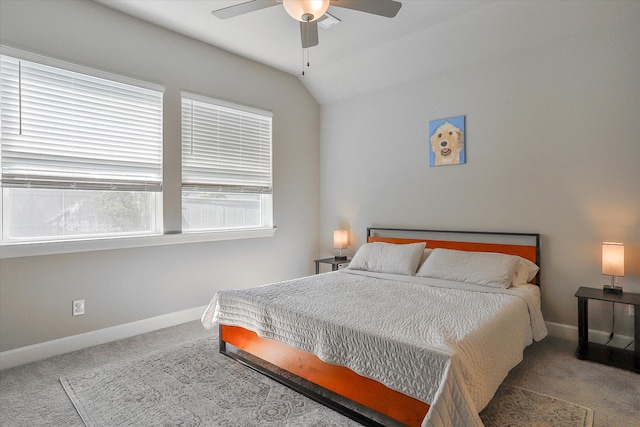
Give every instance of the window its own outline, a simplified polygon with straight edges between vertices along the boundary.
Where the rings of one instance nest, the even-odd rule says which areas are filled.
[[[182,93],[182,189],[183,231],[219,231],[223,230],[268,228],[273,226],[272,213],[272,113],[257,110],[191,94]]]
[[[14,56],[0,55],[0,78],[2,197],[2,243],[69,240],[101,237],[157,234],[161,227],[162,155],[162,91],[140,81],[130,85],[127,79],[114,76],[97,77],[98,72],[76,71],[78,67],[43,59],[47,64],[25,60]]]

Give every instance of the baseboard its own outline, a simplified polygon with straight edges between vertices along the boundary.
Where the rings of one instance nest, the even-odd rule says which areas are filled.
[[[546,324],[549,336],[568,340],[573,341],[577,343],[578,339],[578,330],[576,326],[571,326],[569,325],[556,323],[547,321]]]
[[[6,351],[0,353],[0,370],[17,366],[47,358],[53,356],[117,340],[199,319],[207,306],[202,306],[129,323],[54,340]]]
[[[202,306],[138,321],[76,335],[7,351],[0,353],[0,370],[9,368],[44,359],[53,356],[117,340],[199,319],[207,306]],[[574,326],[550,322],[546,322],[549,336],[569,340],[577,343],[578,337],[578,328]],[[602,343],[608,341],[609,333],[601,331],[590,330],[590,341]],[[623,347],[634,338],[617,334],[611,345]]]
[[[568,340],[577,343],[578,341],[578,328],[575,326],[550,322],[545,322],[549,333],[549,336]],[[610,333],[603,331],[589,329],[589,341],[603,344],[609,340]],[[616,347],[623,348],[633,341],[633,337],[629,336],[616,334],[609,345]]]

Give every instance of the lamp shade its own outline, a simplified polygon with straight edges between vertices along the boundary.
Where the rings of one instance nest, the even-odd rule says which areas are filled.
[[[602,247],[602,274],[614,276],[624,276],[624,243],[603,242]]]
[[[334,249],[346,249],[348,246],[348,232],[349,231],[340,229],[341,230],[335,230],[334,233]]]
[[[330,0],[283,0],[283,5],[287,13],[293,18],[302,22],[310,22],[315,21],[325,14],[330,4]]]

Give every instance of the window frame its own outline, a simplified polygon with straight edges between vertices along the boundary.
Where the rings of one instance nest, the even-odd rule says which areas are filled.
[[[6,259],[24,257],[107,250],[136,248],[197,243],[231,240],[273,237],[277,231],[276,227],[268,228],[213,232],[189,233],[169,233],[152,236],[124,237],[102,238],[50,242],[16,243],[0,245],[0,259]]]
[[[159,207],[156,211],[156,217],[159,222],[158,233],[153,235],[107,236],[81,238],[70,240],[15,242],[3,242],[0,238],[0,259],[4,259],[94,251],[148,247],[218,241],[273,237],[278,229],[273,224],[273,191],[271,199],[271,225],[263,228],[240,229],[235,230],[187,232],[165,230],[163,218],[165,214],[163,200],[163,192],[157,193]],[[0,46],[1,54],[65,69],[75,72],[88,74],[102,78],[111,79],[123,83],[137,85],[141,84],[150,89],[158,89],[164,92],[165,88],[157,84],[146,82],[84,66],[16,49],[6,46]],[[0,218],[1,220],[4,204],[2,194],[0,192]],[[163,102],[163,115],[166,115],[167,106]],[[180,189],[180,202],[182,192]]]
[[[207,227],[182,230],[184,234],[199,233],[217,233],[231,231],[269,229],[273,227],[273,116],[272,112],[186,91],[181,91],[180,95],[181,141],[181,205],[184,209],[185,192],[203,193],[210,192],[217,194],[228,194],[249,193],[260,194],[260,226],[246,226],[222,228],[215,228]],[[236,119],[242,116],[252,116],[252,120],[267,121],[269,125],[268,148],[268,184],[265,184],[265,177],[260,178],[262,189],[253,185],[234,182],[229,184],[226,177],[221,178],[222,182],[211,183],[211,175],[204,176],[204,182],[193,182],[194,170],[188,166],[188,172],[192,177],[185,183],[185,168],[185,140],[189,139],[191,150],[193,150],[193,110],[193,102],[206,104],[206,108],[225,110]],[[255,138],[252,150],[257,146],[260,151],[264,150],[265,138]],[[191,103],[189,113],[189,124],[185,123],[184,105],[190,101]],[[189,133],[185,135],[181,133],[187,129]],[[259,162],[255,162],[251,164],[253,168]],[[241,181],[247,178],[243,177]]]
[[[0,245],[7,247],[15,244],[24,245],[46,242],[53,243],[80,240],[111,238],[123,238],[159,235],[163,227],[162,196],[164,96],[165,88],[162,86],[22,51],[0,45],[0,54],[7,57],[8,64],[17,64],[17,79],[21,78],[22,60],[26,70],[33,69],[47,83],[61,78],[60,84],[42,86],[34,93],[38,98],[61,94],[61,100],[76,99],[83,101],[103,92],[108,93],[113,90],[121,95],[114,98],[96,98],[96,102],[91,103],[90,108],[99,108],[109,113],[105,120],[120,115],[116,122],[123,116],[112,107],[124,102],[134,107],[133,111],[142,111],[144,115],[138,116],[150,120],[144,142],[160,143],[151,157],[153,162],[142,164],[143,170],[136,165],[137,159],[132,156],[133,151],[126,152],[125,163],[111,156],[104,157],[104,143],[99,141],[97,145],[85,145],[88,155],[85,159],[104,159],[111,170],[126,170],[128,175],[113,176],[114,182],[105,181],[105,175],[91,175],[79,169],[77,189],[88,189],[96,192],[119,191],[133,191],[147,194],[151,203],[149,228],[143,231],[119,232],[89,232],[71,236],[64,234],[11,238],[8,231],[10,212],[4,212],[9,206],[11,188],[30,188],[31,184],[21,168],[17,169],[21,175],[9,174],[9,180],[0,187],[0,215],[2,222]],[[67,138],[62,138],[58,132],[50,133],[49,128],[37,125],[33,138],[37,140],[52,141],[51,147],[39,153],[37,159],[45,159],[46,171],[56,170],[55,175],[44,176],[44,180],[40,179],[42,169],[37,167],[35,188],[57,190],[75,190],[73,163],[63,157],[68,143]],[[30,151],[29,144],[25,145],[21,124],[6,136],[18,148],[9,149],[9,164],[15,168],[14,160],[24,162],[24,153]],[[22,121],[21,109],[22,87],[19,79],[17,87],[9,84],[8,89],[19,90],[17,102],[18,111],[12,110],[9,104],[7,123],[17,127],[14,120]],[[85,112],[75,116],[77,111],[89,111],[67,103],[73,107],[61,123],[65,129],[73,129],[74,119],[86,120]],[[90,90],[77,99],[74,95],[76,82],[81,87],[88,81]],[[128,118],[124,127],[116,128],[126,138],[138,138],[129,133],[130,126]],[[56,114],[58,110],[43,110],[46,118]],[[92,131],[88,134],[80,133],[76,137],[94,138]],[[96,122],[97,127],[104,126],[103,122]],[[93,154],[88,148],[98,150]],[[59,109],[63,104],[54,104]],[[33,105],[44,105],[42,101]],[[75,131],[68,138],[74,138]],[[146,177],[141,182],[140,176]],[[28,161],[26,167],[31,168]],[[145,181],[152,178],[153,182]],[[87,181],[84,176],[92,181]]]

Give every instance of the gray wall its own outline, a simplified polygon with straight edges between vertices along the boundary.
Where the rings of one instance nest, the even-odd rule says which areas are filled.
[[[278,228],[275,237],[7,259],[0,260],[0,352],[42,342],[205,305],[219,288],[242,288],[312,273],[319,246],[319,130],[320,108],[297,78],[143,22],[89,1],[1,1],[0,6],[0,41],[3,45],[159,84],[165,87],[165,120],[164,183],[165,229],[172,232],[180,227],[180,121],[179,90],[186,90],[272,111],[274,115],[273,141],[274,163],[274,223]],[[86,315],[71,317],[71,300],[86,299]]]
[[[312,258],[332,254],[331,230],[339,226],[352,229],[351,254],[364,240],[365,227],[376,225],[542,233],[543,309],[547,321],[576,325],[575,290],[581,285],[598,287],[608,282],[600,273],[600,243],[605,240],[624,241],[626,248],[626,276],[619,281],[626,290],[640,292],[640,48],[640,22],[631,21],[398,87],[323,106],[322,113],[298,79],[134,19],[88,1],[1,1],[0,6],[0,42],[12,47],[165,85],[165,222],[168,232],[179,227],[179,90],[188,90],[274,111],[275,237],[269,238],[91,252],[0,260],[0,351],[7,350],[204,305],[220,287],[245,287],[312,273]],[[467,165],[428,168],[428,120],[466,114],[467,134]],[[610,306],[593,303],[593,326],[606,331],[610,326]],[[631,320],[620,307],[616,322],[621,333],[631,335]],[[87,315],[71,317],[72,299],[86,298]]]
[[[535,232],[542,233],[542,280],[543,312],[547,321],[570,325],[577,325],[577,304],[574,294],[579,286],[600,287],[610,280],[600,272],[601,241],[624,241],[626,252],[626,275],[619,281],[626,291],[640,292],[640,46],[640,22],[635,18],[615,25],[422,80],[323,106],[321,136],[321,195],[322,215],[321,236],[323,251],[331,252],[331,230],[339,226],[352,229],[351,254],[364,240],[367,225],[466,230]],[[432,168],[428,164],[428,121],[459,115],[466,115],[467,164]],[[607,332],[611,326],[611,305],[591,302],[592,326]],[[632,336],[632,320],[624,306],[617,306],[616,331]]]

